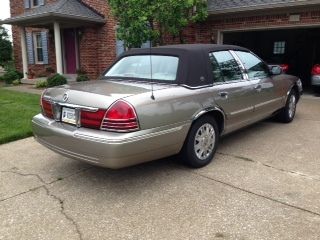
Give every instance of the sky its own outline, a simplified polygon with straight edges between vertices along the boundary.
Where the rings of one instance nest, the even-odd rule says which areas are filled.
[[[0,20],[2,20],[10,17],[10,13],[9,0],[0,0]],[[6,28],[10,30],[9,34],[11,35],[11,26],[7,25],[4,25]]]

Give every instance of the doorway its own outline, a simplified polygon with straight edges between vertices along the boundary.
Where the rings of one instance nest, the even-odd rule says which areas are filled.
[[[76,74],[77,70],[79,67],[79,59],[78,44],[77,31],[74,29],[64,29],[63,32],[63,36],[64,56],[64,73],[69,74]]]

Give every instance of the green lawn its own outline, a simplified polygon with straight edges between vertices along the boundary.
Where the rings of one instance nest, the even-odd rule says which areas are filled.
[[[32,136],[31,121],[33,116],[40,112],[40,108],[39,103],[40,96],[39,95],[23,93],[7,90],[0,88],[0,144],[6,143],[12,141]]]

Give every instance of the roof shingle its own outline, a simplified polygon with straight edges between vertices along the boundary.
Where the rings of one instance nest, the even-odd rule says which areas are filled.
[[[58,1],[34,8],[31,9],[20,15],[11,18],[4,21],[5,22],[13,22],[17,20],[29,19],[51,14],[52,15],[66,16],[71,17],[80,18],[84,20],[86,19],[95,22],[104,22],[104,17],[78,0],[58,0]]]
[[[306,5],[319,3],[319,1],[311,0],[209,0],[208,3],[208,9],[210,13],[228,12],[247,11],[245,10],[256,9],[271,8],[282,7],[286,7],[300,5]]]

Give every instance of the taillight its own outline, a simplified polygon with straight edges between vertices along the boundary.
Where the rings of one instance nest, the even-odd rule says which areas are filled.
[[[47,100],[42,97],[41,98],[41,103],[42,111],[43,115],[49,118],[54,119],[53,108],[53,107],[50,101]]]
[[[89,128],[98,129],[100,129],[102,121],[106,113],[106,110],[99,110],[95,112],[85,111],[86,110],[81,110],[81,126]]]
[[[289,69],[289,65],[287,64],[280,64],[280,66],[283,72],[286,73],[287,73]]]
[[[120,132],[127,132],[134,131],[139,129],[139,126],[137,116],[134,108],[128,103],[122,100],[118,100],[120,101],[115,102],[107,111],[101,125],[101,130]]]
[[[312,69],[312,70],[311,74],[314,75],[320,75],[320,64],[318,64],[314,65],[314,67]]]

